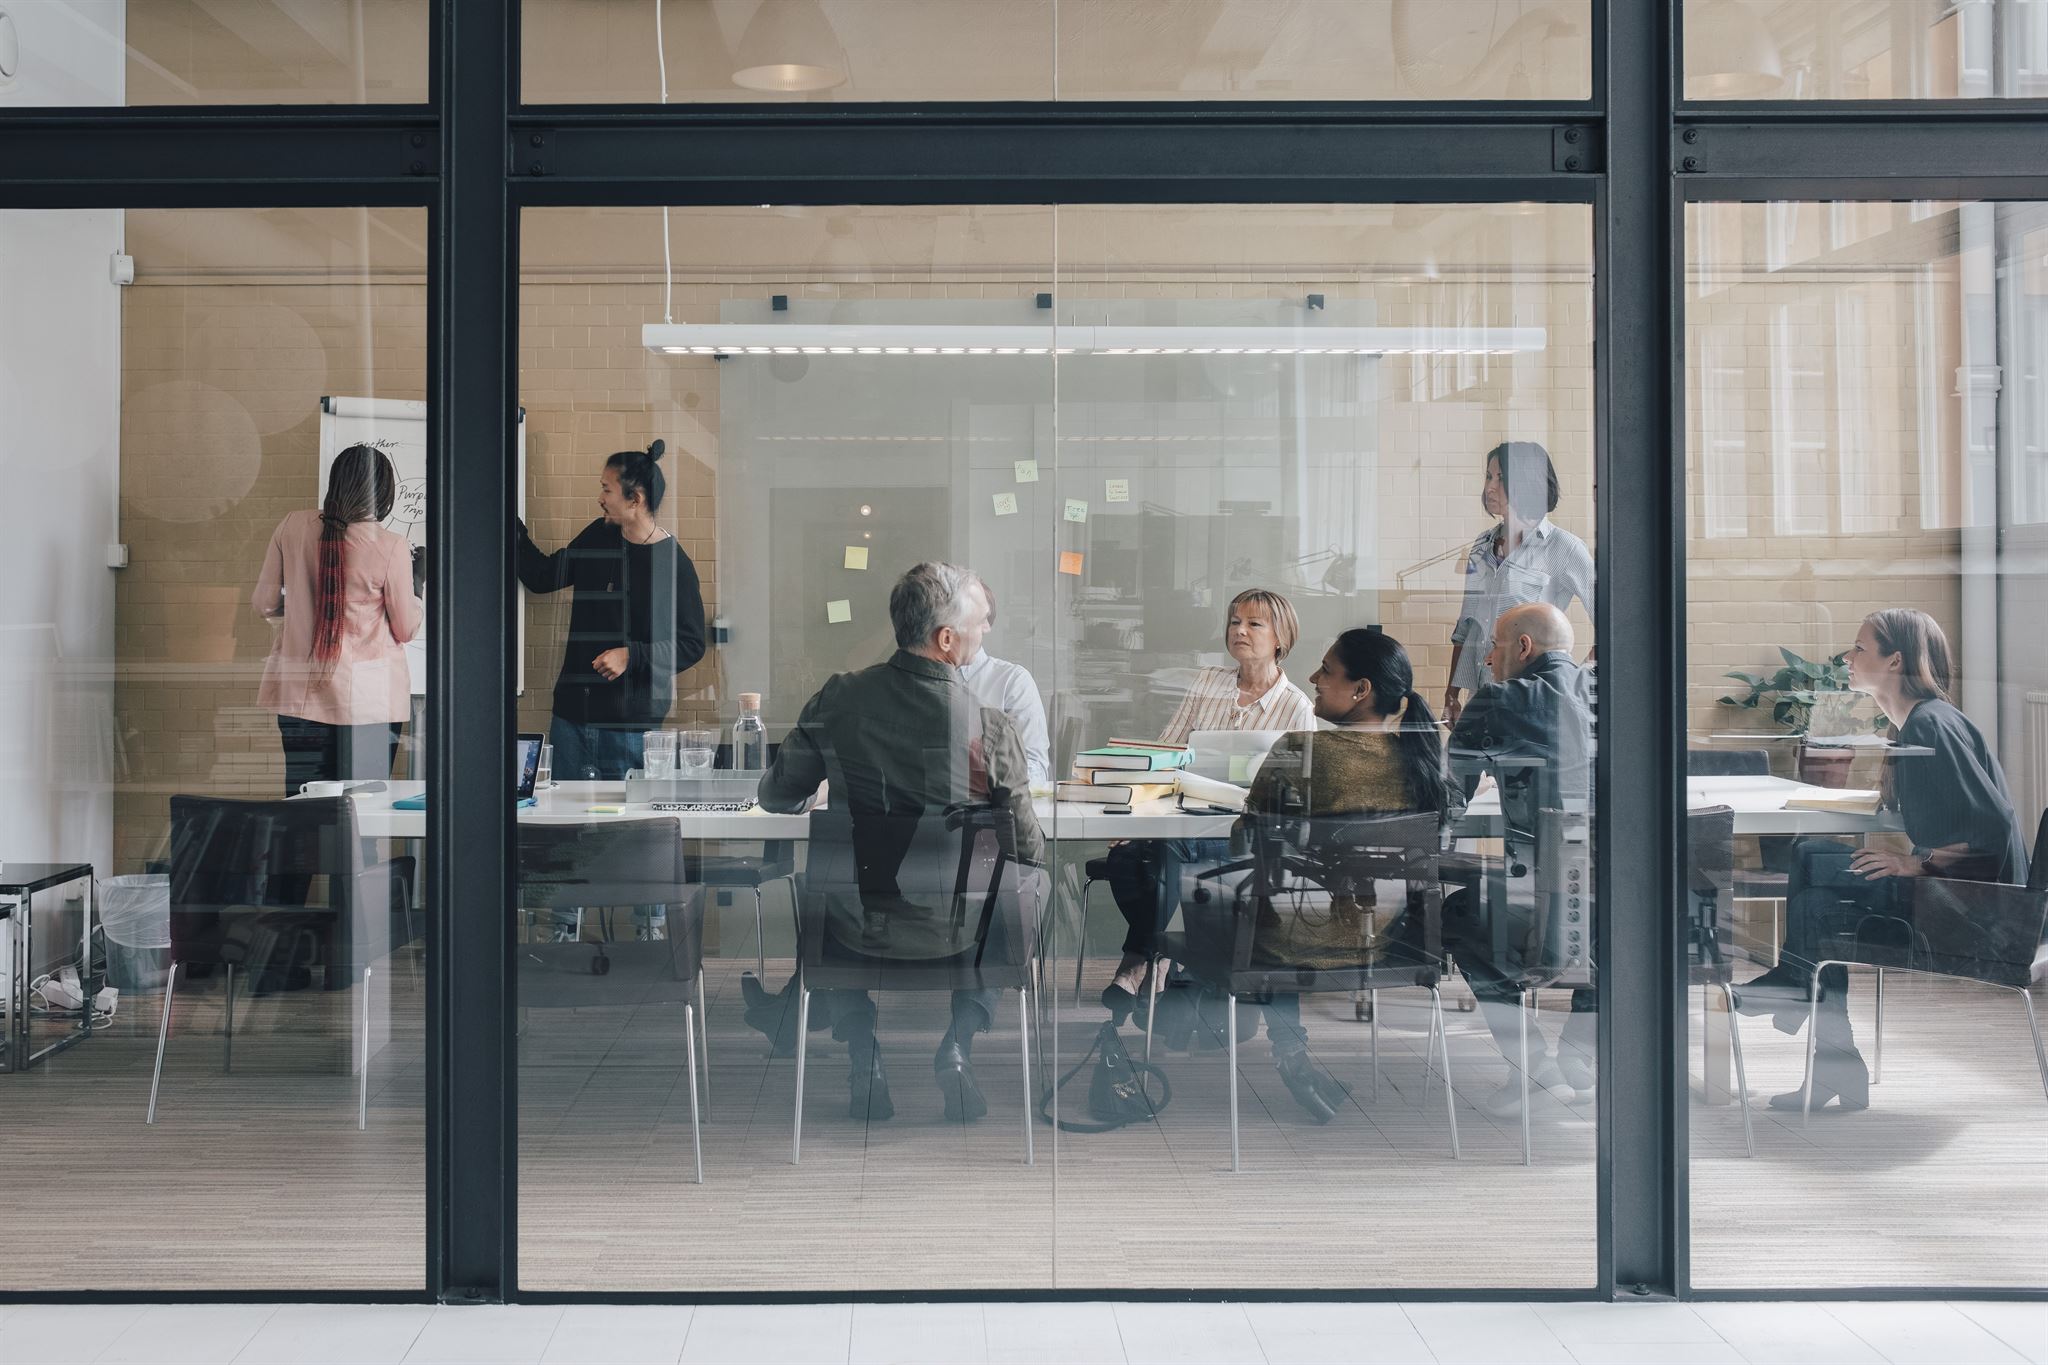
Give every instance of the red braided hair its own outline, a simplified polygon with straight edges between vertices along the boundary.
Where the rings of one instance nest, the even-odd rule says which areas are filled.
[[[336,458],[329,473],[328,491],[321,511],[322,531],[318,549],[313,657],[330,663],[339,656],[345,592],[345,547],[348,527],[355,522],[380,521],[389,516],[395,501],[396,479],[394,467],[388,457],[374,446],[359,444],[344,449]]]

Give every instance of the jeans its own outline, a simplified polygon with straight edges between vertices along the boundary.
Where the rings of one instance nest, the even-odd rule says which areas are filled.
[[[1228,862],[1230,845],[1227,839],[1134,840],[1111,849],[1108,855],[1109,886],[1128,927],[1122,950],[1128,955],[1150,955],[1157,937],[1170,922],[1179,905],[1183,866],[1204,867]]]
[[[549,741],[553,748],[553,775],[556,780],[623,781],[628,770],[644,764],[643,732],[576,722],[556,716],[551,719]],[[633,906],[636,935],[651,937],[653,926],[665,923],[665,912],[660,906]],[[555,912],[554,920],[558,933],[578,923],[575,912]]]

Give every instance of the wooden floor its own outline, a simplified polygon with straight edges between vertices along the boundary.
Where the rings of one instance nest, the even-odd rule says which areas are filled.
[[[1477,1014],[1448,1010],[1463,1159],[1451,1161],[1440,1089],[1424,1103],[1425,994],[1382,994],[1380,1092],[1370,1094],[1369,1035],[1343,996],[1305,1001],[1312,1045],[1325,1066],[1355,1086],[1354,1105],[1324,1128],[1309,1123],[1278,1080],[1263,1036],[1241,1049],[1243,1174],[1230,1174],[1226,1065],[1220,1052],[1165,1055],[1175,1094],[1160,1122],[1101,1135],[1035,1130],[1036,1163],[1026,1167],[1014,1005],[975,1049],[992,1113],[976,1125],[946,1124],[927,1060],[945,1021],[944,997],[883,996],[881,1034],[898,1115],[886,1124],[847,1119],[843,1045],[812,1035],[802,1165],[788,1164],[794,1069],[741,1023],[737,976],[751,961],[713,963],[705,1185],[693,1184],[679,1008],[530,1011],[520,1045],[521,1288],[586,1292],[958,1289],[1585,1287],[1594,1279],[1594,1106],[1538,1101],[1533,1168],[1520,1165],[1519,1129],[1475,1108],[1508,1074]],[[127,997],[113,1029],[27,1075],[0,1078],[0,1226],[38,1229],[0,1268],[4,1289],[406,1289],[423,1281],[424,1202],[420,987],[410,958],[389,964],[394,1036],[374,1064],[368,1129],[359,1133],[345,1042],[353,995],[288,992],[239,1007],[234,1071],[221,1073],[219,982],[181,992],[158,1125],[143,1125],[159,1000]],[[1809,1128],[1763,1109],[1764,1097],[1798,1082],[1801,1041],[1744,1020],[1758,1154],[1745,1159],[1736,1107],[1695,1103],[1692,1122],[1693,1276],[1701,1287],[2038,1285],[2048,1257],[2048,1117],[2019,998],[1982,987],[1891,978],[1886,1073],[1866,1114],[1817,1116]],[[1064,1072],[1102,1016],[1065,992],[1046,1042]],[[1856,1018],[1869,1054],[1866,991]],[[1087,1072],[1067,1092],[1079,1109]]]

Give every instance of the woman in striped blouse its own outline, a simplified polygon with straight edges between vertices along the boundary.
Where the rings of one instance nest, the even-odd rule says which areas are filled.
[[[1158,740],[1164,744],[1185,745],[1196,730],[1314,730],[1314,706],[1304,691],[1286,677],[1280,664],[1296,644],[1299,630],[1296,612],[1286,597],[1266,589],[1249,589],[1232,599],[1226,617],[1225,645],[1234,665],[1202,668]],[[1128,926],[1119,969],[1103,1000],[1113,1010],[1145,994],[1145,970],[1154,940],[1178,907],[1181,865],[1222,862],[1228,858],[1228,839],[1133,841],[1112,846],[1108,858],[1110,887]]]

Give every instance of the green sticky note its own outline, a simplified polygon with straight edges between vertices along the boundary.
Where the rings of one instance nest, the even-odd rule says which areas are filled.
[[[1080,523],[1086,522],[1088,515],[1088,504],[1085,500],[1068,498],[1065,502],[1064,519],[1068,522]]]
[[[1038,465],[1034,458],[1014,462],[1015,481],[1019,483],[1034,483],[1038,481]]]
[[[835,599],[827,602],[826,607],[828,623],[846,623],[851,621],[850,599]]]
[[[999,516],[1007,516],[1016,514],[1018,510],[1016,494],[1006,492],[993,494],[994,515]]]
[[[1125,503],[1129,501],[1129,482],[1125,479],[1110,479],[1105,481],[1105,500],[1110,503]]]
[[[1231,755],[1229,762],[1229,780],[1240,785],[1247,784],[1251,781],[1251,757],[1247,755]]]
[[[868,548],[859,546],[846,546],[844,554],[844,569],[865,571],[868,567]]]

